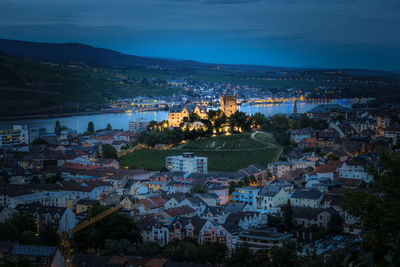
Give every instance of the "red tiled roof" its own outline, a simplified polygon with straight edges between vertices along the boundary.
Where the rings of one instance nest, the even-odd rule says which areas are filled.
[[[194,209],[187,205],[185,205],[180,207],[170,208],[163,211],[172,217],[175,217],[183,215],[188,214],[194,213],[195,211]]]
[[[162,258],[153,258],[151,259],[144,264],[144,267],[161,267],[165,265],[167,263],[168,259]]]
[[[339,181],[342,185],[342,186],[353,187],[358,188],[363,182],[363,181],[358,179],[344,178],[340,178],[338,179]]]
[[[107,264],[114,265],[123,265],[127,263],[132,257],[130,256],[115,256],[107,262]]]
[[[149,209],[154,209],[162,207],[164,205],[165,201],[162,197],[158,196],[157,197],[153,197],[144,199],[140,201],[141,203]]]
[[[335,165],[325,164],[326,165],[322,165],[317,168],[315,172],[318,173],[330,173],[335,171],[337,167]]]

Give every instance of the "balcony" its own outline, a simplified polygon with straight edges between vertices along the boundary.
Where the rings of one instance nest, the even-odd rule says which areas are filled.
[[[237,201],[245,202],[252,203],[253,203],[253,199],[244,198],[234,197],[233,196],[232,200]]]

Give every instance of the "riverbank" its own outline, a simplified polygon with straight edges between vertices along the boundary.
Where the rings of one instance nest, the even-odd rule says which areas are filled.
[[[12,116],[3,116],[5,117],[0,116],[0,121],[22,120],[33,119],[42,119],[58,117],[63,118],[61,117],[80,116],[90,115],[109,114],[118,114],[127,112],[129,110],[117,109],[105,109],[101,110],[90,111],[74,112],[65,113],[43,114],[26,115]],[[158,108],[151,108],[147,109],[133,110],[130,112],[142,112],[161,111],[166,109]]]
[[[47,128],[49,132],[53,132],[57,119],[63,127],[65,126],[80,133],[86,131],[88,122],[92,121],[95,126],[95,130],[106,128],[109,122],[114,129],[119,129],[128,130],[130,121],[140,120],[143,121],[157,121],[168,120],[168,111],[164,110],[151,111],[141,110],[134,110],[131,112],[125,112],[122,110],[115,112],[115,110],[91,110],[93,111],[74,112],[59,114],[48,114],[25,116],[7,116],[0,118],[0,128],[5,130],[10,129],[16,124],[25,125],[29,127],[36,127]],[[258,112],[267,116],[278,114],[293,114],[294,104],[284,103],[272,105],[265,104],[253,105],[248,105],[247,103],[240,106],[238,110],[242,111],[248,114],[254,114]],[[301,102],[297,104],[297,113],[301,114],[306,112],[319,104],[327,102]],[[329,102],[343,105],[349,108],[353,102],[346,100],[338,100]]]

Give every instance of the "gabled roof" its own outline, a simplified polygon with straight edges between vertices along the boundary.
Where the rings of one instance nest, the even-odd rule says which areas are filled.
[[[231,212],[237,212],[241,211],[246,207],[246,203],[236,203],[230,202],[223,206],[224,212],[228,213]]]
[[[197,216],[192,216],[194,217],[177,217],[173,222],[170,227],[174,227],[174,225],[178,222],[182,225],[185,230],[187,226],[187,225],[192,224],[194,227],[194,231],[197,235],[207,221],[207,219],[203,219]]]
[[[113,256],[107,263],[107,264],[114,265],[125,265],[131,258],[131,256]]]
[[[273,185],[266,185],[259,193],[260,196],[264,196],[273,197],[277,194],[278,194],[281,189],[282,188],[276,185],[272,184]]]
[[[364,159],[360,158],[355,158],[348,160],[346,162],[345,161],[346,165],[353,166],[363,166],[364,168],[365,164],[366,164]]]
[[[266,168],[263,166],[259,164],[253,164],[245,168],[239,170],[239,172],[241,172],[248,176],[256,174],[261,172],[266,171]]]
[[[158,196],[154,197],[152,197],[140,200],[141,205],[142,204],[149,209],[154,209],[163,207],[165,201],[162,197]]]
[[[25,245],[15,244],[12,250],[11,255],[31,256],[36,256],[49,257],[53,255],[57,249],[56,247],[50,246],[39,246]]]
[[[237,231],[240,230],[239,222],[243,219],[247,217],[247,218],[252,217],[257,213],[249,211],[247,212],[234,212],[228,215],[225,221],[222,225],[222,227],[226,229],[228,232],[232,233]]]
[[[311,199],[316,200],[321,198],[323,194],[319,190],[315,189],[297,189],[291,196],[291,198],[296,198]]]
[[[9,197],[14,197],[22,195],[31,194],[32,192],[30,191],[25,187],[21,185],[17,185],[4,183],[0,183],[0,195],[6,195]],[[1,180],[3,180],[2,178]]]
[[[78,254],[74,256],[72,260],[72,266],[81,267],[102,267],[106,266],[106,264],[111,257],[112,256],[104,256],[85,254]]]
[[[173,198],[179,202],[181,202],[187,198],[185,194],[181,192],[177,192],[177,193],[170,194],[166,197],[168,197],[168,199],[172,199]]]
[[[20,204],[15,207],[16,210],[21,213],[26,214],[32,214],[36,213],[41,214],[49,214],[53,216],[57,214],[60,216],[62,216],[67,208],[63,207],[46,206],[42,205],[39,201],[34,203],[26,204]]]
[[[324,164],[326,165],[322,165],[316,168],[315,172],[318,173],[331,173],[335,171],[337,167],[334,165]]]
[[[206,203],[198,196],[192,196],[187,198],[192,204],[199,205],[203,204],[206,205]]]
[[[363,180],[359,179],[345,178],[340,178],[338,179],[342,186],[349,187],[358,188],[362,186],[365,184]]]
[[[332,208],[326,209],[320,208],[300,207],[294,206],[292,207],[293,213],[293,218],[300,218],[309,219],[314,219],[320,214],[325,211],[330,213],[331,214],[337,214],[337,211]]]
[[[321,201],[321,203],[328,202],[330,203],[330,206],[339,206],[342,202],[344,198],[344,196],[345,195],[332,192],[334,193],[327,192],[329,193],[325,194]]]
[[[209,190],[222,190],[227,188],[227,186],[225,186],[219,183],[215,182],[206,182],[203,186]]]
[[[137,222],[137,225],[139,229],[144,230],[152,230],[152,226],[155,226],[157,222],[156,218],[155,218],[151,216],[147,216],[149,217],[145,217]]]
[[[190,214],[197,212],[192,208],[189,206],[185,205],[180,207],[170,208],[163,211],[169,215],[169,216],[174,217]]]
[[[166,263],[165,267],[212,267],[213,265],[206,264],[192,263],[186,262],[168,261],[168,263]],[[143,266],[146,267],[147,267],[147,265]]]

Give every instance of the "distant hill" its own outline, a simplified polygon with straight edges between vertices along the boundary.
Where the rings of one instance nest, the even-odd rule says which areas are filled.
[[[0,117],[13,116],[21,116],[27,114],[44,114],[78,112],[92,110],[97,110],[101,107],[105,107],[108,99],[114,99],[120,97],[131,97],[139,95],[161,96],[176,93],[176,90],[168,88],[164,86],[153,86],[147,83],[143,83],[132,81],[128,81],[121,77],[130,76],[141,78],[145,77],[144,74],[136,71],[127,72],[120,69],[107,68],[79,65],[68,65],[52,63],[42,63],[35,60],[31,60],[14,56],[8,55],[0,51]]]
[[[76,43],[56,44],[28,42],[0,39],[0,117],[79,112],[97,110],[102,107],[106,107],[108,102],[123,97],[133,97],[138,95],[159,96],[173,95],[183,89],[167,87],[167,79],[181,79],[238,84],[261,88],[274,93],[293,89],[308,90],[312,88],[338,88],[334,94],[329,90],[312,90],[312,98],[358,97],[363,96],[382,98],[387,97],[384,101],[400,99],[400,81],[394,79],[398,74],[387,72],[364,70],[351,70],[301,69],[246,65],[212,64],[193,61],[162,58],[142,57],[123,54],[112,50],[93,47]]]
[[[0,50],[7,54],[24,58],[61,63],[81,63],[94,66],[99,66],[113,68],[129,68],[134,69],[157,65],[164,67],[172,67],[178,72],[190,69],[201,69],[220,66],[226,69],[249,71],[273,72],[292,71],[328,71],[328,69],[314,68],[301,68],[283,67],[265,66],[242,64],[223,64],[205,63],[196,61],[154,57],[146,57],[124,54],[110,49],[98,48],[83,44],[77,43],[45,43],[0,39]],[[372,76],[376,75],[396,78],[400,78],[399,74],[385,71],[369,70],[341,69],[336,69],[353,75]]]
[[[31,42],[0,39],[0,50],[7,54],[20,57],[43,61],[48,61],[60,63],[81,63],[96,66],[101,66],[115,68],[126,68],[138,66],[157,65],[166,66],[171,65],[196,66],[203,64],[198,62],[185,60],[162,59],[158,58],[144,57],[128,55],[108,49],[99,48],[77,43],[64,43],[60,44]]]

